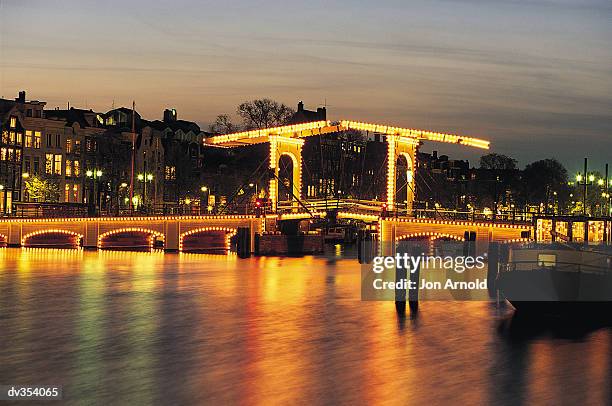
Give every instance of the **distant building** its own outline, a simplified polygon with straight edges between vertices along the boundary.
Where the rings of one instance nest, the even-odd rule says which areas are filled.
[[[103,132],[99,114],[89,110],[70,109],[66,110],[44,110],[46,103],[41,101],[27,101],[25,91],[21,91],[15,100],[0,99],[0,125],[2,129],[2,143],[0,150],[0,212],[10,213],[14,202],[47,201],[81,203],[84,199],[83,191],[85,182],[83,148],[86,138],[95,137]],[[42,198],[31,196],[26,184],[33,176],[49,182],[57,193],[49,194]]]
[[[316,111],[313,111],[304,109],[304,104],[301,100],[297,105],[297,110],[292,117],[288,120],[287,124],[298,124],[317,121],[323,121],[327,120],[326,111],[326,107],[318,107]]]

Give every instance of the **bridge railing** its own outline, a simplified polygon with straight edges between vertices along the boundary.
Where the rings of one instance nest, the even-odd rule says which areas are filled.
[[[441,209],[414,209],[413,216],[417,218],[425,218],[438,220],[484,222],[515,224],[532,224],[535,214],[515,211],[501,211],[496,213],[475,211],[464,211]]]

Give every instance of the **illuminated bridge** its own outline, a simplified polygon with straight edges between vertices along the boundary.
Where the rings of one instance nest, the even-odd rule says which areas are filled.
[[[293,205],[296,209],[300,206],[297,202],[303,202],[302,193],[302,149],[305,138],[341,132],[350,130],[365,131],[385,136],[387,145],[387,163],[386,208],[392,212],[395,208],[395,202],[399,200],[407,203],[407,212],[411,211],[414,194],[414,172],[417,148],[421,141],[430,141],[455,144],[484,149],[489,149],[489,142],[482,139],[461,136],[453,134],[435,132],[377,124],[364,123],[355,121],[342,120],[336,123],[328,121],[320,121],[213,136],[205,140],[206,145],[230,148],[265,143],[270,143],[269,166],[274,175],[270,177],[268,193],[275,213],[279,202],[279,164],[281,157],[288,156],[292,163],[292,190],[290,195],[295,197]],[[397,198],[397,167],[405,168],[407,175],[407,185],[403,196]]]
[[[263,222],[254,216],[238,215],[214,216],[123,217],[75,218],[40,219],[12,219],[0,220],[0,243],[5,246],[40,248],[73,248],[81,246],[90,249],[144,249],[163,248],[168,251],[225,251],[229,249],[230,239],[236,235],[241,228],[249,235],[249,251],[254,252],[255,233],[261,233]]]
[[[254,253],[257,235],[278,229],[277,222],[328,217],[330,207],[319,202],[309,202],[302,199],[302,149],[304,138],[350,130],[366,131],[384,135],[387,143],[386,172],[386,198],[382,201],[338,201],[333,211],[333,219],[348,219],[360,222],[375,233],[379,243],[394,242],[405,239],[434,239],[471,240],[482,246],[491,241],[524,241],[530,239],[531,225],[503,224],[480,221],[423,219],[411,216],[414,197],[414,168],[417,148],[422,141],[450,143],[483,149],[489,149],[489,142],[481,139],[449,134],[344,120],[336,123],[322,121],[214,136],[204,141],[209,146],[230,148],[269,142],[269,194],[273,212],[260,215],[226,215],[129,217],[4,219],[0,221],[0,244],[5,246],[38,247],[82,247],[92,249],[143,249],[162,248],[169,251],[228,251],[231,238],[242,240],[243,250]],[[288,156],[293,164],[289,210],[279,210],[284,202],[279,202],[279,163],[282,156]],[[398,196],[397,179],[399,166],[406,170],[408,187],[402,189],[403,196]],[[394,205],[399,199],[407,205],[406,215],[400,216]]]

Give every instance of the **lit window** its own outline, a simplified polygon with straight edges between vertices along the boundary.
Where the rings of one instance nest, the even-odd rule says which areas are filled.
[[[23,145],[27,148],[31,148],[33,144],[33,134],[31,130],[26,130],[25,135],[25,145]]]
[[[78,160],[75,160],[73,163],[73,170],[74,176],[79,176],[80,172],[80,164]]]
[[[166,166],[165,169],[165,179],[168,180],[175,180],[176,178],[176,167],[174,166]]]
[[[34,134],[34,148],[39,149],[41,148],[41,138],[42,136],[40,131],[35,131]]]
[[[0,151],[0,160],[5,161],[7,157],[7,148],[1,148]]]
[[[17,121],[16,117],[11,117],[10,120],[10,128],[16,128],[16,125]]]
[[[2,143],[7,144],[9,143],[9,135],[8,131],[3,131],[2,134]]]
[[[62,171],[62,155],[55,155],[54,158],[54,174],[59,175],[61,175]]]
[[[52,174],[53,172],[53,154],[46,154],[45,157],[45,173],[48,174]]]
[[[72,139],[68,138],[66,141],[66,153],[72,153]]]
[[[16,140],[15,140],[17,145],[21,145],[22,143],[22,133],[16,133]]]
[[[538,254],[538,266],[543,267],[555,267],[556,265],[556,254]]]
[[[72,176],[72,161],[67,159],[65,162],[65,176],[68,177]]]

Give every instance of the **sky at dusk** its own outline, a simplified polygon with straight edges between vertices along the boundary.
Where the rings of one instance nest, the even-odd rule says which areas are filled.
[[[205,128],[220,113],[234,113],[236,105],[247,99],[271,97],[294,107],[300,99],[310,108],[327,103],[329,119],[352,119],[470,135],[492,140],[492,151],[516,157],[522,165],[539,158],[557,157],[572,171],[580,170],[583,157],[590,156],[594,167],[612,161],[612,2],[606,0],[528,0],[318,1],[126,1],[0,0],[0,96],[13,99],[19,90],[27,89],[29,99],[47,100],[49,108],[70,105],[104,111],[136,101],[138,111],[147,119],[161,119],[163,108],[176,107],[180,118],[197,122]],[[479,153],[457,146],[434,147],[456,158],[469,158],[473,164]]]

